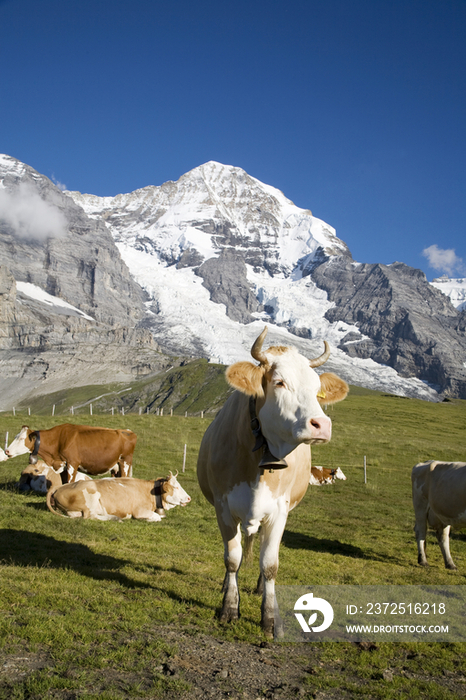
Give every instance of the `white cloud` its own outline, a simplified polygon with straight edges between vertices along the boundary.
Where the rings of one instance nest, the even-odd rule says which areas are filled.
[[[58,237],[66,234],[67,224],[66,219],[63,213],[51,204],[42,199],[32,186],[21,182],[16,191],[10,192],[0,188],[0,219],[13,229],[15,235],[23,238],[43,240],[49,237]]]
[[[450,277],[456,274],[464,274],[465,268],[462,258],[458,257],[454,249],[441,249],[435,244],[423,249],[422,255],[428,258],[429,266],[438,271],[445,273]]]
[[[51,178],[54,184],[63,192],[67,190],[67,186],[63,183],[60,182],[55,176],[56,175],[52,175],[52,178]]]

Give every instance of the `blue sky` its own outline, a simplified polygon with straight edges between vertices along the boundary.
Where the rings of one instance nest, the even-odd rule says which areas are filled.
[[[234,0],[126,0],[0,0],[0,151],[17,158],[70,189],[100,195],[113,195],[179,178],[184,173],[210,160],[240,167],[253,176],[282,190],[289,199],[334,226],[358,262],[389,263],[399,260],[425,271],[429,280],[445,271],[454,276],[466,275],[466,0]]]

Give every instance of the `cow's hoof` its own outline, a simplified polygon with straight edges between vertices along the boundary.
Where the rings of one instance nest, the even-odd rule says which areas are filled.
[[[219,617],[221,623],[227,623],[238,620],[239,618],[239,614],[238,610],[234,609],[230,609],[226,610],[222,610]]]
[[[262,621],[262,627],[264,634],[267,638],[272,639],[274,638],[274,631],[275,627],[273,618],[268,618]]]
[[[457,570],[457,566],[452,563],[450,564],[446,564],[445,567],[446,569],[451,570]]]

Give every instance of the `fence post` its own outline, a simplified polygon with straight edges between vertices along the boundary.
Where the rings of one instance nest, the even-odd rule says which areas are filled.
[[[55,404],[53,404],[52,411],[52,416],[56,415],[55,414]]]
[[[367,477],[366,460],[366,455],[364,455],[364,482],[366,485],[367,481]]]
[[[93,413],[92,402],[90,405],[90,414],[92,417]]]
[[[16,416],[15,409],[15,407],[13,407],[12,411],[13,409],[13,416]]]
[[[8,441],[9,433],[7,430],[5,437],[5,451],[8,447]]]
[[[187,446],[185,443],[184,447],[183,458],[183,464],[182,471],[183,473],[185,472],[186,460],[186,456]]]
[[[171,408],[170,411],[170,416],[173,416],[173,408]]]
[[[31,415],[30,411],[30,407],[28,407],[28,415],[30,416]]]
[[[143,414],[142,413],[142,407],[139,407],[139,415]]]
[[[201,411],[201,418],[205,417],[204,416],[204,411]]]
[[[73,414],[74,416],[74,408],[72,405],[70,411],[72,416]]]

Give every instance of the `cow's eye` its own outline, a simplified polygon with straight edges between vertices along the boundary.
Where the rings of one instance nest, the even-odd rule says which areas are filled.
[[[282,380],[277,380],[275,383],[275,387],[281,388],[285,388],[286,386],[285,382]]]

